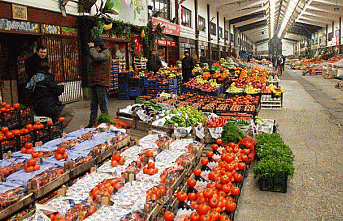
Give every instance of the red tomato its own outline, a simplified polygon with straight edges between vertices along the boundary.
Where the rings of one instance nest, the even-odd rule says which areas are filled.
[[[187,193],[183,192],[178,192],[177,195],[177,199],[181,202],[183,202],[187,200]]]
[[[197,182],[193,179],[188,179],[187,181],[187,185],[190,187],[195,187],[196,183]]]
[[[173,221],[175,217],[174,213],[173,213],[170,211],[166,211],[164,214],[164,219],[167,221]]]
[[[197,198],[197,197],[196,193],[189,193],[188,195],[188,199],[191,201],[195,201]]]
[[[208,159],[203,158],[202,157],[201,162],[203,165],[207,165],[209,163]]]
[[[195,175],[196,176],[200,176],[202,171],[199,169],[195,168],[193,171],[193,172]]]

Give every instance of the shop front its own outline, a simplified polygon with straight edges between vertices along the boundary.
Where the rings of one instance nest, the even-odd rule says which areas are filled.
[[[73,83],[77,81],[80,85],[79,68],[79,50],[77,24],[77,18],[73,16],[64,17],[58,13],[23,6],[19,7],[12,7],[14,4],[4,3],[0,3],[1,12],[0,25],[0,79],[2,83],[0,85],[2,100],[11,104],[19,102],[26,105],[30,106],[30,100],[25,87],[29,80],[26,74],[25,65],[26,59],[35,53],[35,48],[37,44],[44,44],[47,48],[49,61],[56,79],[59,82],[69,82],[65,92],[61,98],[64,103],[78,100],[81,96],[81,90],[75,89]],[[21,13],[12,10],[20,8]],[[17,17],[19,13],[23,17]]]
[[[192,39],[181,37],[180,38],[180,60],[184,55],[185,50],[190,52],[190,56],[194,56],[192,57],[197,59],[195,60],[199,59],[196,56],[197,52],[196,45],[196,41]]]
[[[177,60],[179,60],[179,52],[178,54],[179,48],[179,47],[180,26],[162,19],[157,18],[153,17],[152,20],[152,24],[155,25],[160,24],[164,26],[164,30],[163,32],[166,36],[162,39],[156,39],[156,44],[158,53],[162,61],[166,62],[169,66],[173,65],[174,67],[176,64]]]
[[[217,61],[220,60],[220,55],[219,46],[215,44],[211,44],[211,52],[212,56],[211,57],[213,61]]]
[[[199,50],[198,54],[200,55],[200,59],[202,57],[207,57],[205,58],[209,57],[208,42],[203,41],[199,41]]]

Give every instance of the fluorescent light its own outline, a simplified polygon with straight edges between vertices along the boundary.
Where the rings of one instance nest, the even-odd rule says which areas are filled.
[[[300,0],[290,0],[287,7],[282,23],[278,34],[278,38],[281,38],[282,35],[284,30],[288,23],[293,13],[295,8],[297,5],[299,1]]]
[[[270,37],[271,39],[274,35],[274,31],[275,19],[275,10],[276,0],[269,0],[270,8],[270,29],[271,33]]]

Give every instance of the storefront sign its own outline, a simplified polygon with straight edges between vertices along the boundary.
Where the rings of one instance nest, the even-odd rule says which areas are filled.
[[[29,22],[23,21],[18,21],[6,19],[0,19],[0,30],[9,31],[30,32],[28,33],[40,33],[40,24],[36,23]]]
[[[166,34],[180,36],[180,26],[166,21],[160,20],[162,19],[158,19],[154,17],[152,19],[152,24],[155,25],[160,24],[165,27],[164,28],[163,34],[164,33]]]
[[[27,20],[27,7],[25,6],[17,5],[13,4],[12,7],[12,9],[13,19],[26,20]]]
[[[170,46],[175,47],[176,46],[176,42],[174,41],[167,41],[167,46]]]
[[[61,27],[61,34],[66,35],[77,36],[78,34],[78,29],[74,28],[66,27]]]
[[[49,34],[61,34],[61,28],[60,26],[56,26],[52,25],[43,24],[41,25],[42,33]]]
[[[163,46],[170,46],[174,47],[176,46],[176,42],[174,41],[164,40],[160,39],[156,39],[155,43],[158,45]]]

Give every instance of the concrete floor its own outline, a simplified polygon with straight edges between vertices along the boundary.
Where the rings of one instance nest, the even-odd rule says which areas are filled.
[[[341,162],[343,142],[342,129],[337,123],[343,119],[329,113],[336,108],[342,109],[341,102],[343,92],[333,87],[339,80],[331,79],[325,79],[321,76],[310,76],[302,77],[300,71],[288,70],[281,78],[281,86],[285,89],[284,100],[284,108],[280,110],[261,110],[259,117],[275,119],[278,123],[280,131],[285,143],[291,147],[295,156],[295,174],[289,182],[287,193],[259,192],[256,181],[253,177],[252,169],[250,169],[242,190],[235,219],[239,221],[272,220],[343,220],[343,185],[341,181],[343,177],[343,166]],[[311,96],[312,93],[318,97]]]
[[[263,118],[274,119],[278,122],[280,131],[285,143],[291,147],[295,156],[295,174],[289,182],[287,193],[261,192],[258,188],[250,167],[248,175],[244,183],[237,210],[235,220],[242,221],[257,221],[261,220],[272,221],[297,220],[343,220],[343,176],[342,151],[343,144],[342,129],[339,124],[343,125],[343,92],[333,87],[339,80],[331,79],[325,79],[321,76],[301,76],[301,71],[294,71],[287,69],[281,78],[281,86],[285,89],[284,100],[284,106],[282,110],[261,110],[259,115]],[[70,105],[77,110],[75,118],[66,129],[66,133],[88,124],[89,116],[89,107],[90,101],[81,101]],[[120,101],[110,98],[109,107],[110,116],[114,116],[118,108],[126,107],[134,101]]]

